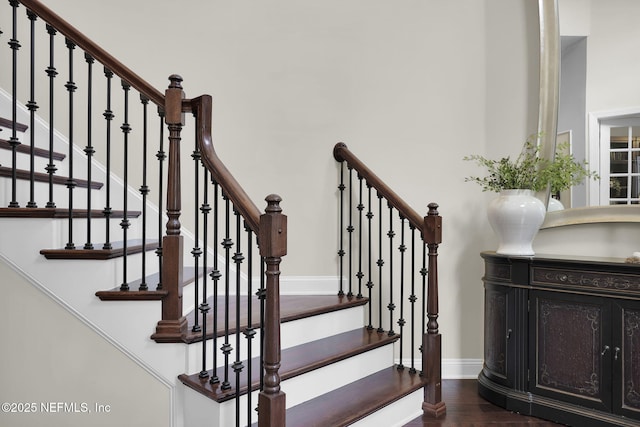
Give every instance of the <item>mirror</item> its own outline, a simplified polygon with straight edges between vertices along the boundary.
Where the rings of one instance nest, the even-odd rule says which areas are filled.
[[[640,69],[640,54],[635,47],[640,39],[640,27],[636,28],[635,18],[640,17],[640,3],[636,0],[539,0],[540,36],[540,87],[539,132],[554,136],[541,141],[543,155],[552,157],[556,143],[556,136],[570,139],[572,153],[579,160],[588,159],[590,169],[595,170],[609,182],[610,167],[617,193],[607,187],[601,188],[600,181],[594,181],[572,188],[570,194],[563,196],[569,202],[564,210],[548,213],[543,228],[585,223],[606,222],[640,222],[640,176],[633,175],[640,172],[640,137],[636,147],[632,137],[640,133],[640,86],[640,79],[631,64]],[[622,153],[624,144],[606,141],[602,154],[600,139],[603,132],[613,135],[628,135],[627,153]],[[617,178],[610,159],[620,156],[628,160],[629,168],[625,178]],[[608,124],[610,129],[601,131],[600,127]]]

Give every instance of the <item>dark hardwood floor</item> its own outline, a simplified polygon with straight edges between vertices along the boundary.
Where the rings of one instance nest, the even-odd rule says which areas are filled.
[[[414,419],[403,427],[430,427],[441,426],[474,427],[492,426],[507,427],[525,426],[530,427],[559,427],[560,425],[552,422],[511,412],[490,403],[481,398],[477,391],[477,381],[473,379],[466,379],[462,380],[443,380],[442,390],[447,409],[446,415],[440,419],[421,417]]]

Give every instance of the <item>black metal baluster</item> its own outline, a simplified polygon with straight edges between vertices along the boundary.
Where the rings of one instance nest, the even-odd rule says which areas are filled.
[[[17,9],[20,3],[16,0],[10,0],[9,2],[12,7],[13,17],[12,25],[13,35],[8,44],[12,50],[12,133],[9,140],[12,150],[12,167],[11,200],[8,206],[12,208],[19,207],[17,200],[17,176],[16,172],[17,166],[17,147],[20,143],[17,137],[17,77],[18,51],[21,46],[17,38]]]
[[[230,202],[227,196],[223,192],[223,198],[225,202],[225,237],[223,240],[222,245],[225,251],[225,290],[224,301],[225,307],[224,330],[224,342],[221,349],[225,359],[224,368],[224,379],[221,386],[221,390],[227,390],[231,388],[229,380],[229,358],[232,348],[229,342],[229,319],[230,297],[230,262],[231,260],[230,251],[233,245],[233,242],[230,237]]]
[[[206,349],[207,325],[206,318],[209,311],[210,307],[207,301],[207,293],[208,289],[207,284],[207,257],[206,252],[208,237],[208,218],[211,208],[208,202],[208,182],[209,178],[208,174],[208,170],[204,167],[203,186],[203,202],[200,210],[203,217],[203,239],[205,251],[205,255],[203,258],[203,265],[202,272],[203,284],[202,301],[199,308],[202,318],[202,368],[199,377],[201,378],[205,378],[209,376],[206,366],[207,353]],[[198,273],[196,269],[196,276]]]
[[[367,182],[368,196],[368,210],[367,214],[368,228],[368,281],[366,285],[368,289],[368,295],[369,299],[368,306],[368,316],[369,322],[366,329],[370,330],[374,329],[372,323],[372,291],[374,284],[373,282],[372,269],[373,262],[372,257],[372,220],[374,216],[372,209],[372,200],[371,196],[372,192],[372,187]]]
[[[399,369],[404,369],[403,360],[403,352],[404,342],[403,329],[406,322],[404,318],[404,292],[405,256],[406,249],[405,242],[405,218],[400,214],[401,222],[401,228],[400,232],[401,236],[401,244],[398,248],[400,252],[400,284],[399,282],[400,290],[400,309],[399,318],[397,323],[399,326],[400,339],[399,348],[399,363],[397,367]]]
[[[147,233],[147,197],[149,193],[149,188],[147,184],[147,167],[148,145],[148,107],[149,99],[140,93],[140,99],[143,109],[143,137],[142,170],[142,184],[139,190],[142,197],[142,238],[141,271],[142,280],[138,290],[142,291],[146,291],[148,288],[146,273],[146,255]]]
[[[91,195],[92,191],[91,187],[92,179],[92,157],[95,151],[92,145],[92,85],[92,74],[94,59],[92,56],[85,52],[85,59],[87,63],[87,129],[87,145],[84,150],[87,157],[87,179],[88,183],[87,190],[87,211],[86,215],[87,223],[87,239],[84,248],[89,250],[94,249],[91,236]]]
[[[217,345],[218,331],[218,287],[221,274],[218,268],[218,240],[219,236],[218,229],[218,221],[219,217],[218,213],[219,199],[219,187],[218,183],[212,180],[214,187],[213,201],[214,203],[213,212],[213,249],[213,269],[211,273],[211,277],[213,282],[213,293],[212,297],[213,303],[213,341],[213,350],[212,354],[213,358],[213,374],[209,380],[212,385],[220,382],[217,372],[217,363],[218,349]]]
[[[247,275],[248,279],[247,288],[247,327],[245,330],[244,334],[247,341],[247,359],[249,362],[247,365],[247,383],[250,384],[252,376],[252,363],[250,363],[252,359],[252,341],[256,334],[256,332],[252,324],[252,298],[253,300],[252,289],[253,279],[252,274],[253,252],[253,233],[245,222],[245,230],[247,234]],[[247,423],[251,424],[252,408],[252,394],[250,389],[247,394]]]
[[[351,298],[353,296],[352,287],[352,281],[353,277],[352,273],[353,257],[353,234],[354,230],[353,221],[353,212],[354,208],[353,203],[353,182],[352,177],[353,173],[353,169],[349,166],[349,204],[348,208],[349,212],[349,224],[347,228],[349,242],[348,240],[348,290],[347,297]]]
[[[236,409],[236,426],[240,426],[240,380],[241,374],[244,368],[240,353],[241,349],[241,298],[241,267],[244,260],[244,257],[241,251],[241,218],[239,213],[234,207],[234,214],[236,218],[236,251],[232,258],[235,264],[236,272],[236,299],[235,303],[236,307],[235,311],[236,337],[236,350],[235,348],[236,359],[232,366],[235,374],[235,391],[236,397],[235,401]]]
[[[385,332],[382,326],[383,320],[382,321],[383,305],[383,271],[384,261],[382,257],[383,252],[382,251],[382,195],[377,192],[378,202],[379,217],[378,224],[378,253],[379,257],[377,261],[378,271],[378,283],[379,281],[378,290],[378,309],[379,325],[377,331],[380,333]]]
[[[122,79],[121,84],[123,90],[124,100],[124,121],[120,128],[123,134],[123,155],[124,159],[123,184],[123,217],[120,223],[123,233],[123,281],[120,287],[120,291],[128,291],[129,287],[127,279],[128,249],[128,229],[130,225],[128,218],[128,138],[131,128],[128,121],[129,117],[129,98],[128,98],[130,87],[131,86]]]
[[[389,215],[389,231],[387,234],[389,241],[389,303],[387,307],[389,311],[390,318],[389,320],[390,328],[387,335],[391,336],[395,335],[393,328],[393,313],[395,309],[395,305],[393,301],[394,295],[394,290],[393,284],[394,280],[393,273],[393,238],[395,237],[395,233],[393,230],[393,209],[392,205],[388,201]]]
[[[194,138],[194,149],[191,156],[194,161],[194,184],[195,188],[194,193],[194,235],[194,246],[191,252],[194,259],[194,266],[196,273],[199,269],[199,262],[202,251],[199,245],[199,225],[200,225],[198,212],[199,204],[199,174],[201,155],[197,138],[197,129],[196,132],[196,138]],[[199,276],[197,273],[194,278],[194,306],[197,307],[199,302]],[[199,316],[194,316],[194,324],[192,327],[192,332],[197,332],[201,331],[201,327],[199,324]]]
[[[113,248],[110,240],[110,221],[112,213],[111,200],[111,126],[114,115],[111,109],[112,83],[112,79],[115,74],[105,67],[104,69],[104,73],[106,80],[106,108],[103,115],[106,121],[106,185],[105,206],[103,210],[103,214],[105,218],[105,242],[102,249],[109,250]]]
[[[426,257],[427,259],[426,252],[427,247],[423,240],[422,247],[422,267],[420,271],[422,278],[422,294],[421,329],[422,333],[426,332],[426,313],[427,315],[426,306],[427,298],[426,285],[428,270],[427,271]],[[425,356],[425,351],[424,347],[420,344],[420,350],[422,354],[422,358],[426,357]],[[421,370],[421,376],[423,373]]]
[[[164,111],[159,108],[158,110],[159,120],[159,136],[159,148],[156,157],[159,163],[158,170],[158,220],[158,246],[155,252],[157,256],[158,260],[159,279],[156,289],[161,291],[163,287],[162,273],[163,251],[162,243],[163,229],[163,201],[164,197],[163,174],[164,160],[167,158],[163,148],[164,146]]]
[[[344,162],[341,163],[340,178],[340,183],[338,187],[340,194],[339,221],[339,245],[340,247],[338,252],[339,260],[339,290],[338,295],[343,297],[344,293],[344,279],[343,275],[344,267],[344,257],[345,253],[344,248],[344,238],[343,234],[344,226],[344,192],[345,188],[344,181]]]
[[[46,28],[49,35],[49,65],[46,70],[46,73],[49,79],[49,118],[48,122],[49,130],[49,162],[46,167],[46,170],[48,174],[48,183],[49,197],[46,206],[48,208],[55,208],[56,205],[53,199],[53,176],[57,170],[56,166],[53,162],[54,144],[54,112],[55,78],[58,74],[55,65],[54,57],[55,35],[57,34],[57,30],[47,23]]]
[[[31,44],[30,55],[30,99],[26,105],[30,113],[30,194],[30,198],[26,206],[29,208],[37,208],[37,204],[35,201],[35,139],[35,113],[38,108],[38,106],[35,100],[35,21],[37,20],[37,16],[31,11],[27,9],[27,15],[30,21],[30,40]]]
[[[363,230],[362,227],[364,204],[362,203],[363,197],[363,177],[358,173],[359,189],[359,202],[357,206],[359,213],[358,222],[359,220],[358,231],[358,270],[357,274],[358,282],[358,288],[357,299],[363,299],[362,290],[362,280],[364,276],[362,269],[362,234]]]
[[[415,239],[416,231],[414,226],[410,224],[411,234],[411,294],[409,298],[411,305],[411,354],[410,358],[411,362],[410,373],[416,373],[415,364],[415,337],[416,329],[415,304],[417,300],[415,293],[415,278],[416,274],[415,263],[416,250],[415,243]]]
[[[76,248],[73,242],[73,192],[76,186],[73,176],[73,167],[74,127],[73,123],[74,113],[74,99],[73,95],[77,87],[73,79],[73,53],[76,45],[71,40],[67,38],[65,42],[68,50],[69,68],[69,79],[65,85],[68,92],[69,117],[68,120],[69,125],[68,134],[68,164],[69,170],[66,185],[68,189],[68,241],[65,248],[71,250]]]

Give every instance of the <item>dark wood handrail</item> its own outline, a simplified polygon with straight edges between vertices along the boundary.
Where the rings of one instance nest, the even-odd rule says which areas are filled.
[[[253,202],[216,154],[213,144],[212,137],[212,97],[209,95],[203,95],[184,102],[190,105],[196,117],[197,129],[197,138],[200,143],[200,148],[203,162],[211,174],[213,179],[221,185],[225,194],[233,204],[235,208],[242,216],[251,230],[259,237],[260,221],[261,212]]]
[[[127,82],[142,94],[149,98],[150,100],[160,107],[164,107],[164,97],[163,93],[155,88],[111,55],[50,9],[37,0],[19,0],[23,5],[52,26],[58,31],[71,40],[77,45],[118,76]]]
[[[425,232],[424,217],[422,216],[412,208],[386,184],[357,157],[349,150],[346,144],[340,142],[335,145],[333,152],[334,158],[339,162],[346,161],[348,166],[356,170],[363,179],[391,204],[400,214],[410,222],[410,224],[420,231]]]

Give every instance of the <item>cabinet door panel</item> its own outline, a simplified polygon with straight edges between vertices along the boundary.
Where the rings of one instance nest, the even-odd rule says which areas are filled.
[[[508,332],[507,320],[508,294],[509,288],[501,286],[492,286],[488,285],[485,291],[485,308],[484,313],[485,319],[484,338],[485,342],[484,351],[484,362],[485,374],[494,380],[498,381],[504,385],[508,385],[507,380],[507,330]]]
[[[603,299],[539,291],[531,293],[531,325],[533,329],[531,348],[531,386],[534,393],[560,399],[566,401],[603,410],[609,410],[611,403],[611,391],[610,358],[608,353],[612,351],[611,343],[606,341],[610,338],[610,305]]]
[[[620,307],[621,319],[620,327],[616,329],[621,337],[620,341],[621,345],[616,343],[614,359],[614,367],[616,374],[615,378],[619,379],[614,386],[618,393],[614,393],[616,407],[615,411],[626,416],[637,418],[640,417],[640,305],[636,303],[627,302]]]

